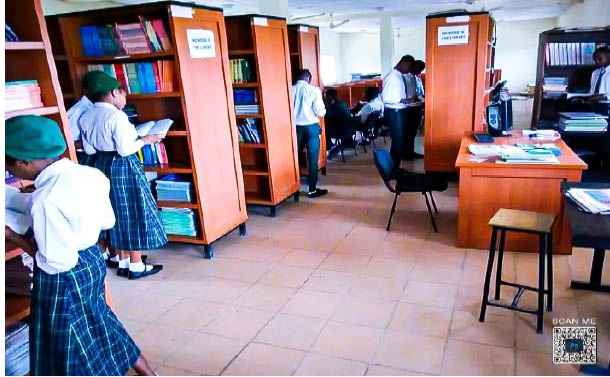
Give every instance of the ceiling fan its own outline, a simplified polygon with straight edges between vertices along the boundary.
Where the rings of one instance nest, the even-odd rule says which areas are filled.
[[[350,19],[345,19],[340,21],[336,23],[333,22],[333,14],[334,13],[330,12],[329,17],[330,19],[329,28],[332,30],[347,23],[351,21]]]
[[[318,17],[325,15],[327,14],[325,12],[321,12],[323,13],[309,15],[303,16],[296,16],[298,17],[291,16],[290,20],[292,21],[304,19]]]

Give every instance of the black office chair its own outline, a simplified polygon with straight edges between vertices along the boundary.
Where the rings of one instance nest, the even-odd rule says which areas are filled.
[[[325,123],[327,126],[327,137],[335,140],[343,161],[345,164],[346,160],[344,154],[345,143],[350,143],[354,150],[355,155],[357,156],[356,143],[355,138],[357,129],[356,118],[351,117],[348,119],[340,119],[336,117],[325,117]]]
[[[392,218],[395,211],[398,197],[400,194],[408,192],[421,192],[424,196],[434,231],[438,233],[438,230],[434,216],[431,209],[430,202],[431,200],[435,213],[439,213],[431,191],[436,191],[441,192],[446,190],[448,186],[447,180],[438,175],[433,175],[426,173],[414,173],[401,169],[397,171],[394,168],[394,164],[388,151],[383,149],[376,149],[373,151],[375,165],[382,179],[389,191],[395,194],[393,203],[386,229],[388,232],[390,229]],[[396,180],[395,185],[392,185],[392,180]],[[428,195],[431,197],[429,202]]]
[[[367,153],[366,144],[368,143],[364,140],[367,140],[372,143],[374,148],[376,148],[375,141],[375,130],[379,121],[381,115],[381,111],[374,111],[369,114],[366,119],[364,123],[361,124],[358,130],[360,132],[362,141],[362,146],[365,153]]]

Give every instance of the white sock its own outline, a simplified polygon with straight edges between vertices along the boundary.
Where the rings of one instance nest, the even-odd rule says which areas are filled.
[[[109,256],[109,252],[107,251],[106,251],[102,253],[102,255],[104,259],[104,260],[108,260]]]
[[[130,264],[130,259],[128,256],[128,258],[120,260],[119,259],[119,264],[118,268],[129,268]]]
[[[154,267],[150,265],[145,265],[144,263],[140,261],[141,262],[135,262],[129,263],[129,270],[133,272],[143,272],[145,269],[145,267],[147,271],[149,271]]]
[[[112,261],[116,262],[120,262],[119,256],[117,255],[115,255],[115,256],[108,258]]]

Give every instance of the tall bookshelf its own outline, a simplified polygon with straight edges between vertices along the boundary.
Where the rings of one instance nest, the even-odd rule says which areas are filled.
[[[426,39],[425,115],[424,164],[426,171],[452,172],[456,170],[455,165],[462,137],[466,131],[482,131],[485,106],[489,100],[489,94],[494,78],[495,34],[495,22],[488,12],[454,12],[427,16]],[[438,44],[440,32],[457,31],[467,31],[465,43]]]
[[[43,16],[40,0],[7,0],[5,4],[6,22],[19,38],[19,42],[5,42],[5,81],[37,80],[40,89],[43,106],[39,107],[13,111],[5,111],[5,120],[20,115],[35,115],[44,116],[54,120],[59,124],[66,140],[71,140],[70,131],[53,58],[45,20]],[[9,325],[28,316],[30,307],[30,297],[16,296],[6,294],[5,299],[5,325]],[[22,249],[10,242],[5,242],[5,261],[19,257],[23,253]],[[4,182],[16,187],[30,186],[34,182],[11,178]],[[70,142],[64,156],[75,161],[75,150]]]
[[[245,235],[247,217],[242,173],[232,96],[224,17],[221,9],[169,1],[58,15],[56,24],[60,29],[51,31],[57,38],[54,42],[55,56],[58,61],[65,61],[59,74],[70,75],[64,78],[64,96],[73,100],[81,97],[80,79],[89,69],[89,65],[116,64],[125,68],[130,63],[160,62],[173,66],[173,90],[164,90],[146,94],[127,94],[127,103],[135,106],[139,122],[169,118],[175,121],[164,141],[169,164],[144,164],[144,171],[156,172],[159,178],[168,174],[175,174],[192,183],[193,190],[190,202],[157,201],[157,207],[191,209],[195,214],[197,232],[195,236],[168,234],[170,241],[204,245],[204,258],[213,258],[213,242],[239,227],[240,235]],[[115,56],[85,56],[80,31],[83,25],[127,24],[140,22],[140,17],[149,20],[161,20],[171,45],[155,52]],[[193,31],[204,31],[209,53],[202,58],[188,43],[200,48],[201,35],[187,35]]]
[[[254,100],[258,105],[258,112],[254,114],[245,114],[237,115],[237,119],[253,119],[260,132],[262,139],[260,143],[240,143],[241,162],[243,170],[246,200],[247,204],[269,206],[271,216],[275,216],[277,207],[283,201],[292,196],[298,202],[300,181],[298,163],[296,131],[294,123],[291,96],[291,71],[289,58],[288,37],[286,21],[282,18],[254,15],[225,17],[230,59],[246,61],[251,73],[248,81],[233,84],[234,91],[245,90],[254,94]]]
[[[288,26],[288,33],[290,57],[291,68],[293,76],[293,83],[296,82],[295,75],[300,69],[309,69],[312,75],[311,84],[323,90],[322,83],[320,77],[320,67],[319,27],[297,24],[292,24]],[[322,118],[320,124],[322,130],[320,137],[320,150],[318,166],[324,176],[326,173],[327,160],[326,153],[326,135],[324,121]],[[300,161],[300,173],[307,176],[307,160],[303,155]]]

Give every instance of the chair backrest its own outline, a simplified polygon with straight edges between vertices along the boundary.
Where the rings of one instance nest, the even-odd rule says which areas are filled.
[[[384,149],[373,149],[374,161],[375,165],[379,173],[387,188],[392,192],[394,192],[394,188],[389,181],[391,181],[394,169],[394,164],[388,151]]]
[[[379,110],[377,111],[371,112],[367,117],[367,118],[365,122],[365,129],[369,130],[373,130],[377,124],[379,119],[381,115],[381,111]]]

